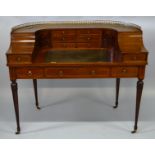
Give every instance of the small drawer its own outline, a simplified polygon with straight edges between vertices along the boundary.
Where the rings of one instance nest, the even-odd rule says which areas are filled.
[[[80,75],[81,75],[85,76],[89,78],[90,76],[90,78],[94,77],[98,78],[96,77],[108,77],[110,73],[110,70],[107,66],[106,68],[102,67],[82,67],[78,69],[77,70],[77,74]]]
[[[21,79],[20,78],[22,79],[23,78],[29,79],[38,78],[42,78],[44,76],[43,71],[43,69],[35,68],[17,68],[16,70],[16,74],[17,78]]]
[[[78,29],[77,31],[77,35],[86,34],[94,34],[101,35],[102,34],[102,30],[92,29]]]
[[[31,61],[31,55],[9,55],[8,58],[8,63],[30,63]]]
[[[76,43],[63,43],[53,42],[52,47],[55,48],[75,48],[76,47]]]
[[[111,71],[113,77],[137,77],[138,75],[138,67],[113,67],[112,69],[112,73]]]
[[[53,30],[52,33],[52,37],[54,37],[66,35],[76,35],[76,31],[74,30]]]
[[[76,41],[76,39],[74,35],[64,35],[60,36],[52,37],[52,41],[57,42],[72,42]]]
[[[97,42],[101,42],[101,36],[99,35],[78,35],[77,38],[77,42],[95,42],[93,41]]]
[[[87,43],[77,43],[77,48],[100,48],[101,47],[101,43],[99,42],[91,42],[91,41]]]
[[[145,61],[147,57],[146,53],[143,53],[139,54],[123,54],[123,61]]]

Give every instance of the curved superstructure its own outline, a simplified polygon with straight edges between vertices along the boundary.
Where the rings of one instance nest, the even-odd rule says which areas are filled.
[[[59,28],[83,28],[87,27],[92,28],[109,28],[114,29],[118,31],[134,31],[141,30],[141,27],[135,24],[122,22],[117,21],[103,20],[89,20],[85,21],[81,20],[82,21],[49,21],[35,22],[22,24],[14,27],[12,29],[13,32],[26,32],[31,31],[29,32],[34,32],[40,29]]]

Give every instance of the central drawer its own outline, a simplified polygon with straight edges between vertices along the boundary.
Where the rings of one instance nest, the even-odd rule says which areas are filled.
[[[51,77],[60,78],[82,78],[87,77],[85,78],[101,77],[108,77],[110,72],[109,68],[99,67],[90,67],[92,68],[88,67],[89,68],[85,67],[58,67],[56,68],[46,68],[45,71],[45,76],[48,78],[53,78]]]

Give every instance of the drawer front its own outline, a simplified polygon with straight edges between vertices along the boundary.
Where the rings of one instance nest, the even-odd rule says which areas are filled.
[[[102,30],[92,29],[78,29],[77,32],[78,35],[85,34],[94,34],[101,35],[102,34]]]
[[[42,78],[44,76],[43,71],[43,69],[35,68],[17,68],[16,71],[16,77],[20,79],[21,78],[29,79],[38,78]]]
[[[66,77],[71,78],[79,78],[82,77],[80,78],[88,77],[86,78],[101,77],[108,77],[110,72],[109,68],[103,68],[99,67],[101,68],[94,67],[90,68],[84,67],[78,67],[74,68],[70,67],[62,67],[58,68],[46,68],[45,71],[45,76],[48,78],[68,78]]]
[[[123,54],[123,61],[145,61],[147,59],[147,55],[144,53],[142,54]]]
[[[8,58],[8,62],[11,63],[30,63],[31,61],[31,55],[9,55]]]
[[[52,33],[52,37],[56,37],[66,35],[76,35],[76,31],[74,30],[53,30]]]
[[[76,75],[77,71],[76,73],[76,68],[46,68],[45,71],[45,76],[48,78],[57,77],[55,78],[61,77],[73,75]]]
[[[94,78],[99,77],[108,77],[110,73],[110,70],[107,66],[106,68],[102,67],[87,67],[89,68],[84,67],[82,68],[77,69],[77,73],[80,75],[82,75],[90,77],[96,77]]]
[[[76,40],[75,36],[73,35],[64,35],[60,36],[52,37],[52,41],[57,42],[75,42]]]
[[[53,42],[52,47],[55,48],[75,48],[76,46],[76,44],[74,43],[61,43]]]
[[[78,35],[77,38],[77,42],[86,42],[95,41],[96,42],[100,41],[101,43],[101,36],[99,35]]]
[[[91,42],[87,43],[77,43],[76,47],[77,45],[77,48],[100,48],[101,47],[101,43],[99,42]]]
[[[112,77],[137,77],[138,75],[138,67],[113,67],[112,70],[111,74],[112,72]]]

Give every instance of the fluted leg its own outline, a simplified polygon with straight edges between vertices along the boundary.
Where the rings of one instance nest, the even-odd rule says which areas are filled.
[[[16,118],[17,127],[17,131],[16,134],[19,134],[20,132],[20,128],[19,113],[18,98],[18,86],[16,82],[16,80],[12,80],[11,87],[13,98],[14,105]]]
[[[116,81],[116,97],[115,106],[112,108],[117,108],[118,106],[119,92],[120,82],[120,78],[117,78]]]
[[[37,85],[37,79],[33,79],[34,92],[35,96],[35,100],[36,108],[39,109],[40,109],[38,100],[38,96]]]
[[[136,105],[135,116],[135,120],[134,131],[133,129],[132,133],[136,133],[138,126],[137,127],[138,121],[139,113],[141,98],[142,94],[143,86],[144,85],[143,80],[139,79],[137,83],[137,88],[136,101]]]

